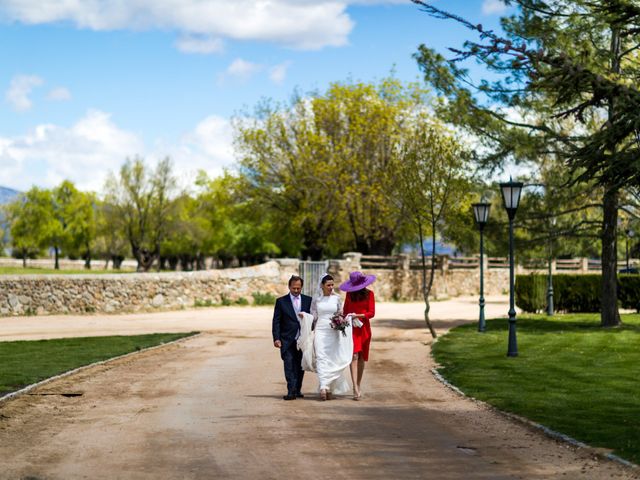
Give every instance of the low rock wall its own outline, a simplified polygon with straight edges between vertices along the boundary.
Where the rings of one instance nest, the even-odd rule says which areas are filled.
[[[253,304],[253,293],[280,295],[286,294],[288,277],[299,272],[299,260],[281,259],[252,267],[192,272],[65,275],[0,276],[0,316],[71,313],[113,313],[176,309],[238,301],[242,298]],[[405,269],[390,270],[386,269],[373,270],[369,269],[365,272],[377,275],[377,281],[372,287],[378,301],[403,300],[422,300],[422,274],[421,270]],[[435,299],[477,294],[479,289],[479,270],[436,271],[431,296]],[[508,270],[489,270],[485,275],[485,295],[502,294],[508,287]],[[351,271],[360,269],[359,263],[348,260],[338,260],[329,262],[329,270],[336,278],[336,285],[347,279]]]
[[[418,270],[409,270],[367,269],[364,273],[376,275],[377,279],[371,288],[375,292],[376,299],[384,301],[394,300],[401,301],[422,301],[422,272]],[[435,271],[432,289],[430,294],[433,299],[443,299],[465,295],[479,294],[480,281],[478,269],[472,270]],[[496,295],[508,293],[509,271],[505,269],[484,272],[484,295]],[[337,283],[347,280],[349,273],[356,269],[333,269],[332,273]],[[427,276],[431,272],[427,271]]]
[[[287,280],[291,274],[297,272],[297,263],[282,265],[274,260],[258,266],[235,269],[172,273],[146,273],[83,275],[33,275],[0,277],[0,316],[12,315],[72,313],[112,313],[146,311],[160,309],[177,309],[195,306],[197,304],[218,304],[227,299],[233,302],[242,297],[251,303],[255,292],[279,295],[286,291]]]

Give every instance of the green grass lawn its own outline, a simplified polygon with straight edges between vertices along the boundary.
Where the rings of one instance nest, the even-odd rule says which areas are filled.
[[[441,367],[439,371],[449,381],[471,396],[487,402],[502,410],[518,414],[593,446],[612,449],[614,454],[640,464],[640,315],[623,315],[624,326],[605,330],[599,326],[599,316],[589,314],[558,315],[552,319],[539,315],[523,315],[518,317],[517,328],[519,357],[507,358],[507,320],[489,320],[486,334],[479,334],[475,323],[453,329],[433,346],[434,357]]]
[[[157,345],[195,334],[193,333],[160,333],[145,335],[71,338],[31,341],[16,341],[0,342],[0,395],[15,391],[28,385],[76,368],[145,348]]]
[[[56,270],[52,268],[47,268],[29,267],[25,268],[19,267],[0,267],[0,275],[20,275],[43,274],[100,274],[123,273],[134,273],[134,270],[106,270],[102,268],[82,269],[64,269]]]

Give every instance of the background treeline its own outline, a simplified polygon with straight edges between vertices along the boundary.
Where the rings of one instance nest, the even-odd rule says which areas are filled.
[[[468,254],[476,254],[478,238],[469,205],[483,197],[494,204],[487,230],[487,254],[504,257],[506,250],[505,217],[497,189],[473,148],[474,139],[463,139],[434,115],[439,102],[418,84],[404,84],[391,77],[376,83],[344,82],[332,84],[324,93],[295,94],[285,105],[267,101],[234,118],[236,164],[219,177],[210,178],[202,172],[191,185],[180,185],[169,157],[152,166],[137,156],[126,160],[118,172],[112,172],[100,194],[80,191],[69,180],[52,189],[32,188],[4,208],[7,245],[15,257],[27,259],[53,252],[57,269],[59,255],[85,259],[87,269],[95,258],[111,263],[117,268],[125,257],[136,258],[139,271],[153,268],[186,270],[254,264],[274,255],[318,259],[337,256],[348,250],[387,256],[434,234]],[[542,155],[526,169],[528,187],[518,214],[518,253],[527,258],[546,258],[552,241],[554,256],[598,256],[602,190],[595,182],[567,183],[572,175],[560,159]],[[636,200],[631,190],[624,195],[632,206]]]

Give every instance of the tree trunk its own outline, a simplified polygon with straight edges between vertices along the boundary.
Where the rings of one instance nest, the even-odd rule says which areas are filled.
[[[313,261],[318,261],[322,260],[323,254],[323,247],[315,245],[305,245],[302,251],[302,259],[305,260],[309,259]]]
[[[58,246],[54,246],[54,257],[55,259],[54,264],[54,268],[55,270],[59,270],[60,269],[59,264],[59,250]]]
[[[355,243],[356,251],[366,255],[381,255],[386,256],[391,255],[395,246],[395,239],[388,235],[382,234],[380,236],[367,238],[361,237],[356,239]]]
[[[426,271],[426,261],[423,243],[424,239],[422,230],[422,226],[419,222],[418,227],[421,253],[422,269],[422,285],[423,297],[425,304],[424,316],[426,325],[434,339],[437,337],[435,330],[432,325],[429,317],[430,307],[429,296],[432,285],[435,266],[435,256],[432,254],[432,261],[430,277],[430,280],[427,284]]]
[[[604,195],[603,204],[602,252],[601,299],[601,326],[606,327],[616,326],[620,324],[620,318],[617,303],[617,231],[618,209],[618,188],[607,184]],[[617,27],[611,27],[611,45],[610,49],[611,59],[611,69],[613,73],[620,73],[620,34]],[[611,97],[608,101],[608,119],[611,123],[616,114],[615,98]],[[612,143],[609,147],[611,155],[615,157],[616,145]]]
[[[112,260],[113,268],[120,271],[122,263],[124,259],[124,257],[119,255],[114,255],[113,257],[112,255]]]
[[[91,268],[91,262],[92,258],[91,256],[91,252],[89,248],[87,248],[87,250],[85,254],[85,261],[84,268],[88,270],[92,269]]]
[[[618,191],[612,188],[607,190],[604,195],[603,204],[602,252],[601,291],[601,325],[605,327],[618,326],[621,322],[617,302],[617,229],[618,207]]]
[[[22,257],[23,263],[23,268],[27,268],[27,264],[26,261],[27,257],[26,252],[25,252]]]
[[[158,256],[158,252],[151,252],[136,245],[132,245],[132,252],[134,257],[138,263],[137,267],[137,271],[141,271],[148,272],[151,267]]]

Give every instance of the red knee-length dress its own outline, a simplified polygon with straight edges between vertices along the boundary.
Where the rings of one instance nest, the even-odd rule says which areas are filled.
[[[359,301],[354,301],[351,296],[351,292],[347,292],[345,303],[342,311],[346,315],[350,313],[359,314],[364,314],[364,318],[360,319],[364,325],[359,328],[353,328],[354,354],[361,353],[363,360],[368,361],[370,343],[372,334],[371,333],[370,319],[375,316],[375,301],[373,291],[367,290],[367,296],[363,299]]]

